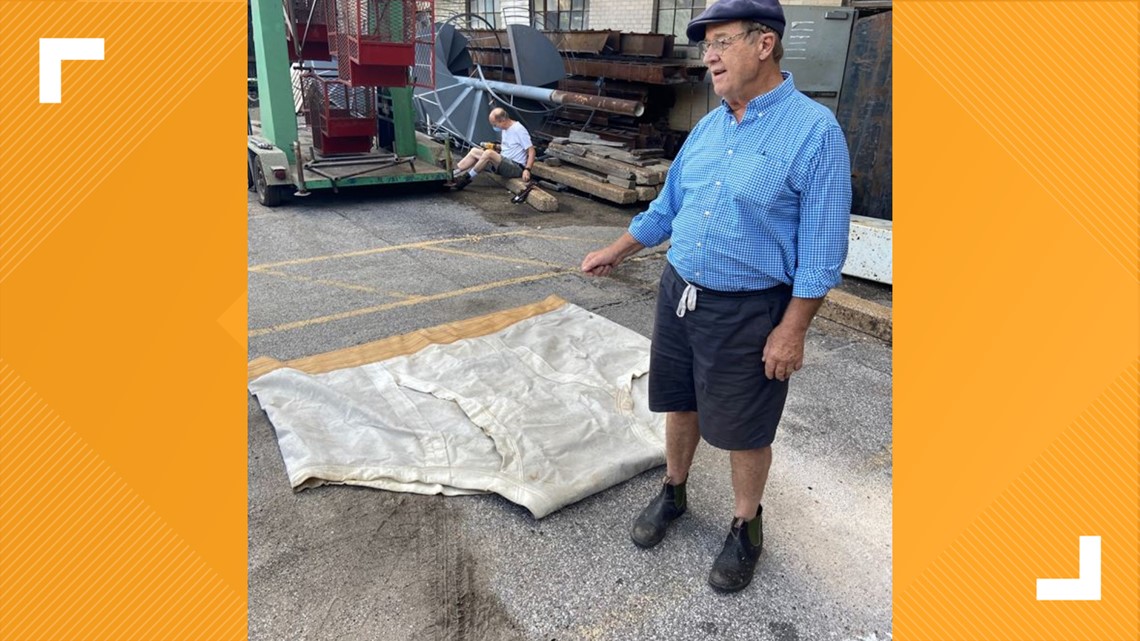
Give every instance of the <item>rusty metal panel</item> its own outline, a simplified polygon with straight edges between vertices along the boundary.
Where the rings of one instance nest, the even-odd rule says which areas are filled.
[[[595,30],[596,31],[548,32],[543,33],[561,52],[568,53],[597,54],[607,53],[609,44],[614,38],[616,32]]]
[[[677,63],[663,63],[659,62],[649,63],[594,59],[594,60],[567,58],[565,61],[567,74],[579,76],[602,77],[609,79],[639,82],[662,85],[686,82],[704,76],[705,67],[693,67]]]
[[[620,39],[620,53],[624,55],[653,57],[660,58],[672,55],[675,36],[671,34],[656,34],[622,33]]]
[[[859,17],[855,24],[837,117],[846,134],[852,161],[853,214],[892,220],[892,11]]]

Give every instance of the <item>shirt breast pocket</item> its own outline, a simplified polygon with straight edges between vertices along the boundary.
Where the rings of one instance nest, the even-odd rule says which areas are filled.
[[[742,154],[738,157],[742,164],[738,173],[734,171],[740,180],[734,195],[739,206],[759,217],[766,218],[770,216],[793,215],[794,209],[787,206],[796,202],[796,196],[789,184],[789,164],[785,161],[768,155],[756,153],[746,155]]]

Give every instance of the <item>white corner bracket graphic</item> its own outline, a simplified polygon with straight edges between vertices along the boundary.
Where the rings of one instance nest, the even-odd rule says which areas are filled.
[[[40,67],[39,71],[40,85],[39,100],[41,104],[57,104],[61,102],[62,65],[63,60],[104,60],[104,38],[40,38]]]
[[[1101,601],[1101,536],[1081,536],[1079,546],[1079,577],[1075,579],[1037,579],[1037,601]]]

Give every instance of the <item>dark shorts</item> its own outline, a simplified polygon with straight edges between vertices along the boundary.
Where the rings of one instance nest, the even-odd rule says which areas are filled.
[[[521,178],[523,171],[523,166],[516,162],[506,157],[501,157],[501,160],[497,168],[496,173],[505,178]]]
[[[697,411],[701,435],[709,444],[722,449],[737,450],[761,448],[772,444],[786,399],[788,382],[765,378],[762,356],[766,338],[782,317],[791,299],[791,286],[781,286],[758,292],[719,292],[703,289],[698,293],[696,307],[679,318],[676,314],[677,305],[686,283],[667,262],[660,284],[652,342],[649,384],[649,407],[654,412]]]

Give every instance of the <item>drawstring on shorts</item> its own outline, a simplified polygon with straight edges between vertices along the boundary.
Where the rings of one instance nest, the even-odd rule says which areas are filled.
[[[676,309],[676,313],[677,317],[681,318],[685,316],[686,311],[691,311],[696,308],[697,300],[697,296],[700,289],[681,277],[681,279],[687,284],[682,293]]]

